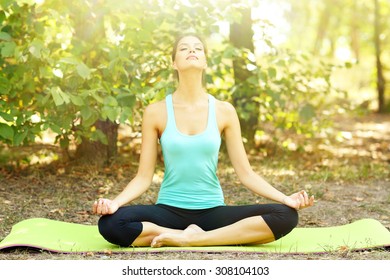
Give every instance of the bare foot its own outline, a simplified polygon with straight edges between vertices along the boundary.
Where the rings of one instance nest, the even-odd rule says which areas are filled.
[[[205,231],[198,226],[193,224],[189,226],[182,232],[180,233],[164,233],[157,236],[152,240],[151,245],[152,247],[157,248],[165,246],[183,247],[191,245],[189,243],[194,236],[200,233]]]
[[[195,224],[192,224],[190,225],[182,232],[187,233],[197,233],[204,232],[204,230]]]

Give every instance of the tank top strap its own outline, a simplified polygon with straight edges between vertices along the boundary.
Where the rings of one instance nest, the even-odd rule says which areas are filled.
[[[175,125],[174,109],[173,108],[172,94],[170,94],[166,96],[166,100],[167,116],[167,128],[173,126],[171,125]]]
[[[208,123],[208,127],[212,128],[213,129],[218,129],[216,114],[215,103],[216,103],[215,100],[214,96],[208,94],[209,98],[209,112]]]

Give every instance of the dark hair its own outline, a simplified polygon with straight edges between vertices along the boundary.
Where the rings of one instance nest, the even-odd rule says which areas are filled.
[[[187,33],[177,36],[173,46],[171,57],[173,63],[175,60],[176,54],[178,45],[181,40],[186,37],[194,37],[198,39],[202,43],[204,51],[207,60],[207,58],[208,50],[205,41],[202,37],[195,33]],[[207,85],[206,84],[206,76],[204,71],[203,70],[202,81],[203,86]],[[174,76],[179,82],[179,78],[177,70],[174,70]]]

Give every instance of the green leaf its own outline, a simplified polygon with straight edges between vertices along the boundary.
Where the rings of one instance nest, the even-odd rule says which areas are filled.
[[[9,41],[11,41],[12,37],[7,33],[3,32],[0,32],[0,40]]]
[[[249,83],[253,85],[258,86],[259,84],[258,80],[256,76],[252,76],[248,78],[247,81]]]
[[[57,87],[55,87],[51,89],[50,92],[51,93],[56,106],[60,106],[65,103],[67,104],[70,102],[70,98],[69,95],[62,91],[61,88]]]
[[[63,57],[65,58],[61,58],[59,61],[59,62],[67,64],[76,65],[80,64],[79,63],[79,62],[76,58],[70,57]]]
[[[115,122],[118,116],[120,108],[118,107],[113,107],[103,106],[102,110],[102,114],[103,118],[108,118],[110,121]]]
[[[36,21],[35,23],[34,21],[34,29],[36,33],[40,34],[44,34],[45,30],[45,26],[43,22]]]
[[[120,116],[120,120],[119,118],[120,123],[126,123],[124,122],[128,121],[132,122],[133,118],[133,108],[129,107],[124,107],[123,109],[122,107],[122,112]]]
[[[45,106],[45,105],[48,101],[50,98],[50,94],[46,94],[46,95],[42,97],[38,97],[37,100],[38,100],[38,104],[41,106]]]
[[[89,119],[92,115],[92,111],[89,106],[85,106],[81,108],[80,113],[83,119]]]
[[[91,91],[91,94],[94,99],[98,102],[102,104],[104,103],[104,99],[98,95],[96,91]]]
[[[14,0],[3,0],[0,2],[2,9],[6,10],[5,9],[9,7],[12,3],[13,5]]]
[[[8,94],[11,88],[11,86],[9,80],[4,77],[1,77],[0,75],[0,94]]]
[[[35,39],[31,44],[29,48],[29,52],[35,57],[39,59],[40,59],[42,55],[41,52],[44,46],[43,42],[37,39]]]
[[[81,123],[83,127],[90,127],[98,120],[99,116],[96,112],[97,111],[92,110],[87,106],[86,106],[82,108],[80,112],[83,119],[82,118],[82,123]]]
[[[91,138],[94,141],[99,141],[104,144],[107,145],[108,145],[108,140],[106,135],[99,129],[98,129],[92,133]]]
[[[312,119],[316,115],[315,112],[315,107],[310,104],[305,104],[301,109],[299,112],[299,116],[302,120],[306,122]]]
[[[59,142],[60,142],[60,147],[63,148],[67,148],[69,145],[69,139],[66,137],[62,138],[61,138]]]
[[[272,67],[271,66],[268,70],[268,76],[271,78],[275,78],[277,73],[276,69]]]
[[[136,101],[136,98],[134,94],[130,93],[120,93],[116,98],[116,99],[118,102],[119,106],[124,107],[133,107]]]
[[[59,92],[59,89],[57,88],[52,88],[50,92],[53,98],[54,102],[56,106],[61,106],[64,102],[64,101],[61,96]]]
[[[51,67],[46,66],[43,66],[39,67],[39,77],[41,78],[50,79],[52,77],[52,73],[56,74],[53,72],[55,71],[50,68]]]
[[[24,141],[27,136],[28,132],[28,130],[24,130],[22,133],[18,133],[14,135],[13,143],[16,147],[17,146],[21,145],[23,141]]]
[[[70,94],[69,96],[72,103],[77,106],[82,106],[84,105],[84,101],[81,97],[76,95]]]
[[[224,58],[230,59],[234,57],[235,55],[236,57],[236,50],[232,47],[226,49],[225,50],[222,56]]]
[[[70,103],[70,99],[69,95],[61,90],[60,92],[61,96],[66,104],[69,104]]]
[[[114,98],[116,97],[111,96],[107,96],[104,100],[105,107],[106,106],[114,107],[118,106],[118,101]]]
[[[141,31],[137,33],[138,37],[138,41],[139,40],[142,42],[147,42],[152,40],[152,35],[151,33],[147,31],[142,31],[141,29]]]
[[[99,118],[97,115],[96,117],[92,117],[88,119],[83,119],[81,125],[81,126],[85,128],[89,128],[93,126]]]
[[[268,78],[267,73],[264,71],[259,71],[258,76],[259,79],[264,82],[267,82]]]
[[[0,136],[5,139],[9,140],[13,140],[14,135],[14,131],[12,127],[6,124],[2,123],[0,123]]]
[[[5,42],[2,47],[1,50],[1,56],[4,57],[10,57],[14,56],[16,45],[14,42]]]
[[[9,122],[13,122],[14,121],[14,117],[11,115],[4,112],[0,112],[0,117],[2,117],[5,121]]]
[[[352,68],[353,64],[350,62],[345,62],[345,67],[348,69]]]
[[[2,10],[0,10],[0,25],[6,18],[6,16],[4,11]],[[4,9],[6,8],[4,7],[3,7]],[[5,0],[1,0],[3,1]],[[0,5],[1,7],[1,3]]]
[[[54,133],[61,134],[62,132],[61,127],[56,124],[52,124],[51,123],[50,128]]]
[[[90,77],[91,71],[89,67],[83,63],[79,63],[76,68],[77,72],[81,78],[82,77],[84,79],[88,79]]]

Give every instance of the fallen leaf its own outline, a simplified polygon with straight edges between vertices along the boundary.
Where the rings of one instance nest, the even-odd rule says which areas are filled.
[[[108,255],[112,255],[114,253],[110,250],[104,250],[104,254]]]
[[[61,215],[62,216],[64,216],[64,209],[54,209],[50,210],[50,213],[57,213]]]
[[[349,250],[349,247],[347,246],[340,246],[339,249],[339,251],[344,252]]]

